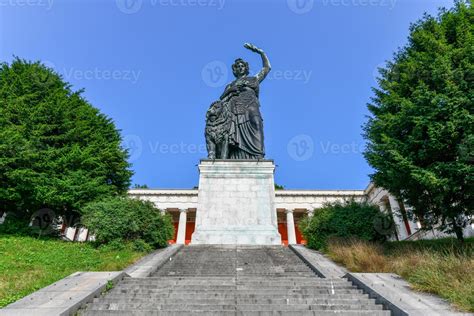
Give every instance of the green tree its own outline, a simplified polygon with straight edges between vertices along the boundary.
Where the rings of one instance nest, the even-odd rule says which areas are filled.
[[[32,63],[17,58],[10,65],[4,62],[0,66],[0,209],[27,220],[33,211],[43,208],[50,208],[59,215],[77,215],[86,203],[103,197],[125,193],[129,186],[132,173],[129,169],[128,152],[120,147],[121,137],[112,120],[88,103],[81,95],[82,91],[74,92],[69,84],[63,81],[57,73],[38,62]]]
[[[135,189],[147,189],[149,188],[147,184],[143,184],[143,185],[140,184],[136,184],[132,187]]]
[[[473,187],[474,179],[474,132],[474,10],[472,1],[457,1],[451,10],[441,9],[437,17],[426,15],[410,27],[410,33],[407,45],[399,50],[384,68],[380,69],[379,87],[374,89],[375,95],[368,107],[371,115],[364,127],[364,134],[368,144],[365,154],[366,159],[375,170],[371,177],[375,184],[385,188],[412,207],[411,213],[417,216],[426,228],[440,224],[440,228],[448,232],[455,232],[458,238],[462,240],[462,229],[472,218],[474,207]]]
[[[275,182],[274,186],[275,190],[284,190],[284,186],[282,185],[276,184]]]

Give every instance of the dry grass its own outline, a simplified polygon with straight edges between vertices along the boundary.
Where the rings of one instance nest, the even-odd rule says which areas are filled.
[[[474,312],[474,258],[472,254],[472,248],[460,250],[454,246],[434,248],[429,246],[425,248],[414,242],[400,244],[403,246],[392,246],[384,247],[371,243],[354,240],[347,242],[330,241],[327,251],[331,259],[346,266],[351,272],[389,272],[399,274],[411,284],[415,290],[436,294],[446,299],[456,308],[460,310]],[[469,243],[466,247],[471,247],[473,243]]]

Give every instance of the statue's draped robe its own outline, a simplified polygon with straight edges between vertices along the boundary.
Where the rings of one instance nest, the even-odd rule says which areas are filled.
[[[237,79],[228,85],[225,90],[223,96],[231,95],[230,99],[226,104],[232,113],[232,121],[229,139],[229,159],[259,159],[263,158],[265,154],[264,149],[263,120],[260,111],[260,106],[258,98],[259,92],[259,81],[257,77],[244,77]]]

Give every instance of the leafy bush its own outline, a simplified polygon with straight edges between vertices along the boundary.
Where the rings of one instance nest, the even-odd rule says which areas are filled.
[[[7,215],[4,222],[0,226],[0,234],[11,235],[15,235],[19,236],[23,235],[27,236],[32,235],[32,231],[28,224],[25,220],[17,218],[14,214],[7,214]]]
[[[124,197],[114,197],[95,202],[89,203],[83,210],[82,223],[95,234],[96,242],[100,244],[120,243],[120,241],[129,242],[135,242],[136,248],[147,249],[147,244],[153,248],[165,247],[169,239],[173,238],[174,230],[171,219],[169,215],[162,215],[159,210],[155,208],[152,202]]]
[[[360,203],[352,200],[343,203],[339,202],[327,204],[321,209],[316,210],[313,216],[305,219],[300,224],[300,228],[310,248],[317,249],[322,249],[326,247],[328,239],[333,237],[344,238],[356,238],[368,241],[385,241],[389,235],[393,233],[393,220],[387,215],[381,212],[377,206],[367,203]]]
[[[148,252],[152,250],[150,245],[143,240],[141,239],[135,239],[133,243],[133,250],[141,252]]]

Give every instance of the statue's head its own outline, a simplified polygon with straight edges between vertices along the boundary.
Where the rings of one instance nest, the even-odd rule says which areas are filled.
[[[249,73],[249,65],[247,62],[240,58],[237,58],[232,66],[233,73],[236,78],[237,78],[248,75]]]

